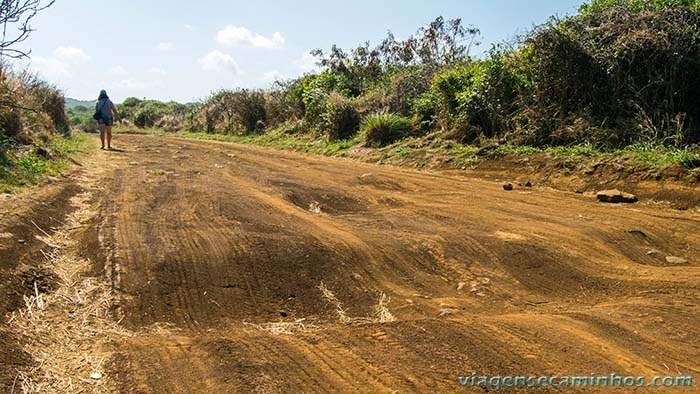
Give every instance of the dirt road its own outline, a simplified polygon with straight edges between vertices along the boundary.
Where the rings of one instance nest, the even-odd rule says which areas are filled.
[[[111,344],[113,354],[104,371],[123,393],[391,393],[485,392],[459,385],[459,375],[572,375],[693,376],[696,391],[700,377],[700,215],[695,211],[676,211],[644,205],[606,205],[590,197],[537,188],[504,191],[499,183],[439,173],[429,173],[229,144],[160,137],[119,135],[116,140],[124,152],[101,152],[81,172],[100,170],[100,190],[91,202],[99,211],[79,240],[84,254],[93,262],[92,274],[110,282],[115,291],[114,315],[134,335]],[[687,262],[668,263],[667,256],[683,257]],[[544,392],[541,387],[517,392]],[[645,386],[634,392],[656,392]]]

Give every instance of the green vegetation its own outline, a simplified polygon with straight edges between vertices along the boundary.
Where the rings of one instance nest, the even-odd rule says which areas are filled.
[[[139,127],[158,127],[168,131],[176,131],[186,127],[192,127],[195,109],[195,104],[182,104],[172,101],[165,103],[155,100],[142,100],[132,97],[126,99],[123,103],[118,105],[117,109],[124,119],[128,119],[135,125]]]
[[[568,163],[608,154],[659,164],[680,163],[690,168],[697,167],[700,132],[700,5],[698,0],[594,0],[581,6],[577,15],[550,20],[532,30],[514,43],[493,46],[481,60],[470,57],[470,50],[479,43],[479,29],[439,17],[401,42],[390,33],[375,47],[367,42],[348,51],[333,45],[329,51],[313,50],[322,71],[279,83],[266,90],[221,90],[199,103],[181,105],[130,98],[119,108],[137,127],[158,127],[168,130],[231,136],[236,140],[290,146],[306,151],[337,144],[344,146],[350,141],[382,150],[382,157],[418,157],[412,139],[428,144],[438,140],[452,141],[448,152],[440,152],[433,146],[422,157],[427,161],[440,157],[454,165],[470,166],[477,160],[476,147],[497,146],[478,155],[492,157],[514,154],[545,154]]]
[[[66,97],[65,100],[65,108],[68,110],[76,110],[81,112],[86,110],[93,109],[97,100],[78,100]]]
[[[18,147],[7,139],[0,143],[0,192],[14,192],[25,186],[39,183],[47,176],[54,176],[59,175],[69,168],[73,157],[81,153],[86,153],[89,148],[87,137],[79,135],[71,135],[69,136],[53,136],[44,144],[25,145]]]
[[[84,138],[71,136],[69,132],[69,119],[64,111],[64,97],[62,92],[33,74],[26,72],[15,72],[6,65],[1,65],[0,73],[3,77],[0,81],[0,192],[12,192],[23,186],[38,183],[44,176],[55,175],[66,169],[71,156],[84,148],[86,142]]]
[[[410,119],[403,117],[399,115],[383,112],[367,116],[363,121],[361,127],[362,134],[365,146],[374,147],[381,147],[390,144],[407,136],[411,133],[413,125]]]
[[[95,133],[99,131],[98,124],[92,117],[95,111],[95,105],[94,102],[88,106],[82,104],[70,106],[66,103],[66,115],[71,126],[72,127],[84,132]],[[80,101],[72,100],[74,104],[75,102],[84,103]]]

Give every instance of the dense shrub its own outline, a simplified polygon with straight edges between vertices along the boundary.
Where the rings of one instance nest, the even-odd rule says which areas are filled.
[[[123,103],[118,105],[118,110],[124,119],[130,120],[138,127],[143,128],[156,126],[163,117],[170,116],[169,124],[173,125],[173,119],[177,119],[184,126],[188,119],[192,122],[196,105],[191,103],[183,104],[171,101],[169,102],[163,102],[156,100],[142,100],[132,97],[128,97]]]
[[[222,90],[214,94],[208,99],[204,109],[207,122],[207,131],[212,132],[219,128],[222,132],[227,133],[242,132],[248,134],[263,131],[266,126],[267,115],[265,94],[258,90],[239,89],[237,90]]]
[[[65,98],[62,92],[34,74],[23,72],[20,76],[23,80],[27,95],[30,99],[32,107],[49,116],[53,125],[54,130],[64,134],[69,131],[69,122],[65,110]]]
[[[405,69],[391,76],[388,89],[387,96],[388,111],[399,114],[406,117],[412,115],[413,102],[427,92],[430,88],[434,73],[433,68],[425,67],[417,67],[413,66]]]
[[[19,109],[6,106],[0,106],[0,136],[8,138],[14,138],[18,136],[22,130],[22,125],[21,112]]]
[[[323,115],[327,110],[326,106],[329,96],[333,93],[347,97],[352,95],[356,90],[352,87],[352,83],[346,76],[328,71],[324,71],[319,74],[313,74],[302,77],[299,89],[304,109],[304,117],[310,126],[318,128],[325,127],[321,124],[324,122]]]
[[[439,108],[437,95],[433,92],[429,91],[415,99],[412,103],[412,110],[414,122],[421,134],[424,134],[436,127],[436,120]]]
[[[246,133],[261,132],[265,130],[267,117],[265,96],[262,91],[256,90],[241,89],[235,93],[233,102],[236,118]]]
[[[494,48],[487,59],[472,64],[470,77],[466,87],[456,95],[457,105],[457,117],[461,122],[465,122],[477,129],[479,134],[489,138],[501,135],[511,127],[510,120],[517,107],[518,93],[527,92],[530,85],[528,78],[517,73],[517,67],[511,61],[510,56],[499,50]]]
[[[64,96],[60,90],[39,78],[37,75],[26,72],[15,73],[7,64],[0,64],[0,140],[29,144],[48,140],[50,135],[56,133],[66,134],[68,130],[68,120],[64,110]]]
[[[396,114],[382,112],[367,117],[362,121],[361,130],[365,146],[372,147],[381,147],[392,143],[409,135],[412,129],[412,121],[409,119]]]
[[[321,129],[328,140],[333,141],[348,139],[355,135],[359,128],[360,120],[359,114],[353,106],[351,100],[335,92],[329,95],[325,102],[324,111],[321,116],[322,120]]]
[[[133,116],[133,123],[138,127],[142,128],[153,127],[159,119],[163,116],[154,106],[150,105],[145,105],[137,110]]]
[[[523,96],[524,106],[517,119],[533,137],[532,144],[565,144],[585,139],[598,144],[625,145],[639,140],[658,139],[677,144],[696,143],[700,141],[700,79],[700,11],[696,1],[678,1],[606,0],[583,6],[579,15],[561,21],[553,20],[531,33],[520,50],[528,53],[529,67],[534,77],[532,94]],[[585,134],[587,128],[608,131],[595,135]]]
[[[266,92],[266,103],[265,105],[267,114],[268,126],[275,126],[290,120],[301,120],[304,116],[305,112],[300,79],[289,81],[276,81],[268,92]]]
[[[26,72],[15,73],[7,64],[0,63],[0,192],[12,191],[14,187],[38,181],[41,175],[57,170],[53,159],[59,159],[62,154],[67,153],[62,148],[68,140],[63,138],[69,132],[67,116],[64,111],[64,97],[61,91],[44,81],[34,74]]]
[[[184,117],[171,114],[169,114],[162,117],[155,123],[155,127],[163,130],[169,132],[173,132],[185,130],[187,128],[184,124]]]

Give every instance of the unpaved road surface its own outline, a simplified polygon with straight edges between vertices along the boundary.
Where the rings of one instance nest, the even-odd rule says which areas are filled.
[[[114,343],[105,372],[123,393],[399,393],[486,392],[459,386],[460,375],[580,375],[695,376],[695,388],[669,389],[665,392],[694,392],[700,379],[700,215],[695,211],[676,211],[644,205],[611,205],[596,202],[594,198],[534,187],[505,192],[499,183],[439,173],[430,173],[230,144],[150,136],[118,135],[115,142],[125,152],[99,152],[93,161],[103,174],[93,203],[99,212],[80,241],[93,264],[92,274],[111,282],[115,296],[114,316],[135,335]],[[667,256],[683,257],[688,263],[669,264]],[[515,392],[546,392],[540,387]],[[657,392],[644,386],[633,392]]]

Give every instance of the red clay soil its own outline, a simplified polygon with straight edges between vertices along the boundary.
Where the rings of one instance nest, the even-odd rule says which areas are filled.
[[[59,183],[48,185],[24,194],[13,200],[0,198],[0,310],[4,316],[9,316],[12,312],[25,307],[23,295],[35,293],[34,286],[36,282],[37,291],[48,292],[54,289],[57,285],[55,278],[45,266],[46,260],[41,252],[42,248],[46,248],[46,244],[34,236],[43,235],[42,231],[52,233],[54,228],[60,226],[69,210],[69,200],[82,189],[73,182],[68,180]],[[18,387],[16,380],[19,370],[31,364],[31,359],[17,342],[17,336],[3,324],[0,328],[0,392],[11,392],[13,385]]]
[[[115,290],[115,319],[138,335],[115,344],[107,372],[124,393],[425,393],[496,391],[461,387],[459,375],[631,375],[635,376],[690,375],[697,379],[700,372],[700,233],[700,214],[694,210],[679,211],[640,204],[618,205],[599,203],[593,197],[535,187],[504,191],[500,183],[439,172],[431,173],[231,144],[152,136],[120,135],[115,140],[124,152],[98,152],[97,163],[107,171],[96,203],[100,213],[81,241],[94,264],[93,273],[110,279]],[[377,314],[382,293],[391,300],[381,302],[396,320]],[[280,322],[292,323],[290,333],[274,333]],[[669,264],[666,256],[683,257],[685,264]],[[543,387],[499,392],[548,392]],[[21,256],[25,247],[14,245],[8,255]],[[4,217],[0,232],[27,231],[8,228]],[[699,392],[696,386],[667,392]],[[656,392],[643,386],[632,392]],[[3,275],[15,268],[9,263]]]
[[[485,179],[517,180],[523,183],[529,181],[537,185],[550,186],[559,190],[574,192],[593,192],[606,189],[617,188],[634,194],[646,203],[665,206],[681,210],[700,207],[700,168],[688,169],[677,163],[661,169],[633,164],[615,157],[609,157],[576,164],[571,164],[561,159],[554,159],[545,154],[522,156],[513,155],[497,158],[481,159],[475,168],[461,172]]]

